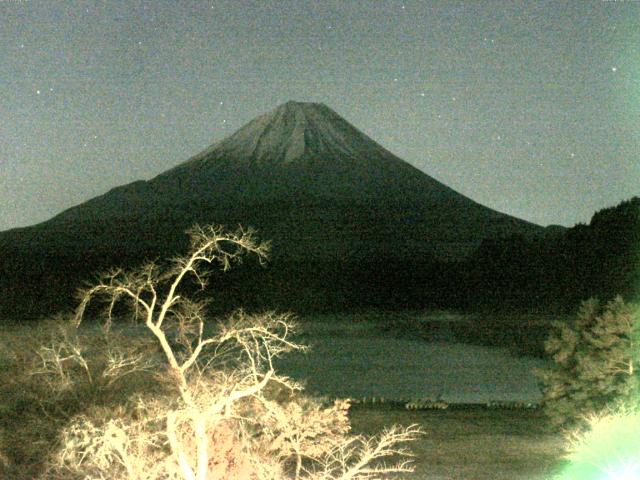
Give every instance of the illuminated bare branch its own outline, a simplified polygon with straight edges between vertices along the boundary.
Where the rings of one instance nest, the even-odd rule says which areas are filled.
[[[348,401],[337,401],[332,405],[324,405],[300,394],[302,387],[291,379],[277,374],[273,360],[289,352],[305,350],[292,338],[298,328],[290,315],[271,312],[256,315],[237,310],[223,322],[205,327],[206,303],[192,301],[180,290],[188,276],[204,289],[209,272],[205,269],[214,265],[224,270],[241,261],[244,254],[253,254],[262,264],[266,259],[268,244],[254,241],[254,231],[241,229],[229,235],[220,227],[196,227],[190,229],[191,247],[187,255],[174,258],[166,272],[151,262],[134,271],[114,270],[100,277],[97,284],[82,291],[81,301],[75,316],[76,325],[80,324],[91,300],[100,299],[107,303],[105,333],[109,332],[117,303],[128,302],[136,320],[140,320],[155,339],[169,368],[162,373],[162,382],[172,385],[169,396],[148,401],[139,398],[135,413],[123,412],[98,424],[81,417],[64,431],[64,446],[51,470],[56,474],[72,465],[80,477],[90,479],[119,478],[130,480],[174,479],[207,480],[250,478],[279,480],[293,476],[297,480],[361,480],[412,471],[409,462],[401,459],[409,453],[400,445],[417,438],[421,432],[414,426],[404,429],[395,427],[372,439],[349,436]],[[110,386],[118,379],[141,373],[158,366],[141,352],[130,349],[125,353],[109,349],[100,379]],[[42,362],[50,374],[65,375],[64,362],[75,359],[82,351],[71,349],[68,355],[66,350],[43,350]],[[392,456],[397,463],[388,466],[380,461]],[[279,391],[283,399],[274,399]]]

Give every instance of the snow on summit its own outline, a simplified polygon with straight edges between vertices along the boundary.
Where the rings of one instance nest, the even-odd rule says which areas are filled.
[[[269,112],[256,118],[241,128],[235,133],[196,156],[191,161],[207,158],[233,157],[237,163],[245,163],[263,165],[291,164],[297,161],[305,162],[313,158],[317,161],[343,162],[350,160],[369,158],[373,161],[385,160],[404,163],[381,146],[351,125],[339,115],[324,104],[288,101]]]

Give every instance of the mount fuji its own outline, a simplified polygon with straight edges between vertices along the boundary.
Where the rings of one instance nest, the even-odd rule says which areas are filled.
[[[82,278],[115,264],[130,266],[146,258],[162,258],[186,247],[184,231],[194,223],[254,226],[262,238],[272,240],[272,270],[280,269],[304,286],[324,284],[339,278],[349,278],[348,282],[359,282],[374,275],[390,289],[405,289],[423,265],[466,259],[484,239],[517,234],[529,237],[543,234],[544,228],[482,206],[403,161],[347,122],[324,104],[288,102],[246,124],[235,133],[175,167],[150,180],[127,184],[65,211],[40,225],[0,232],[0,290],[5,299],[17,301],[54,284],[59,291],[54,298],[66,298]],[[283,277],[269,287],[284,299],[295,290]],[[307,295],[317,295],[312,287]]]

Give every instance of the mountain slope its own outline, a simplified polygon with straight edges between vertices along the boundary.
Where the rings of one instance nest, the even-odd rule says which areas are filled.
[[[229,137],[187,161],[147,182],[137,182],[117,188],[106,194],[67,211],[51,220],[50,224],[94,223],[116,217],[166,217],[182,211],[185,218],[199,217],[197,210],[203,209],[221,216],[223,221],[237,223],[256,222],[269,234],[284,234],[283,229],[297,231],[301,225],[314,223],[325,228],[337,225],[353,232],[345,232],[345,241],[351,241],[350,234],[378,232],[385,236],[397,230],[399,237],[408,234],[420,245],[425,238],[430,244],[428,249],[443,258],[449,256],[459,258],[467,254],[485,237],[515,233],[535,234],[539,227],[481,206],[404,162],[359,131],[325,105],[289,102],[257,118]],[[317,228],[310,228],[309,233],[319,233]]]
[[[275,268],[287,269],[293,262],[301,281],[318,274],[299,265],[309,261],[328,271],[351,270],[366,278],[382,266],[387,270],[392,262],[402,271],[387,275],[402,283],[404,275],[426,263],[467,257],[486,237],[519,234],[528,236],[542,234],[543,228],[487,208],[465,197],[401,160],[352,126],[332,110],[321,104],[289,102],[248,123],[234,134],[181,164],[149,181],[138,181],[115,189],[64,212],[41,225],[0,233],[0,250],[6,258],[21,257],[32,279],[65,277],[66,284],[72,285],[77,278],[114,263],[128,264],[145,257],[163,257],[185,247],[183,231],[195,222],[255,226],[264,237],[273,240],[272,260]],[[42,260],[34,266],[28,257],[34,253]],[[5,263],[4,272],[8,279],[12,275]]]

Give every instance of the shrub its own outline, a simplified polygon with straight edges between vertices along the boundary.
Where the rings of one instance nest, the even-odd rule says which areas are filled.
[[[636,402],[638,392],[638,363],[640,359],[639,338],[640,323],[637,319],[638,309],[618,297],[604,306],[594,299],[583,302],[575,321],[569,324],[556,322],[554,331],[545,342],[545,350],[553,361],[551,367],[535,371],[543,386],[543,409],[554,426],[572,426],[580,424],[585,414],[596,413],[613,403],[623,401]]]
[[[75,320],[80,326],[89,302],[96,298],[105,299],[107,307],[104,333],[111,332],[114,311],[118,303],[125,302],[131,307],[131,319],[143,325],[154,341],[161,363],[154,363],[157,389],[132,395],[116,406],[96,403],[74,415],[62,428],[58,448],[51,455],[43,478],[95,479],[114,478],[133,480],[170,479],[344,479],[383,478],[387,475],[413,471],[409,461],[401,457],[409,453],[399,445],[417,438],[421,432],[416,426],[391,428],[372,438],[351,435],[347,415],[348,401],[326,404],[303,395],[301,385],[276,373],[272,364],[275,358],[290,351],[305,349],[291,339],[297,325],[289,315],[270,313],[250,315],[240,310],[214,325],[206,324],[206,304],[190,300],[182,294],[181,286],[188,275],[205,288],[208,273],[202,267],[216,263],[226,270],[249,251],[262,260],[266,259],[267,245],[255,241],[250,230],[227,234],[217,227],[195,228],[190,231],[191,249],[188,255],[175,258],[166,270],[151,262],[133,271],[115,270],[99,277],[97,284],[83,290]],[[56,386],[73,390],[79,381],[95,381],[96,375],[88,358],[91,353],[67,338],[62,347],[47,350],[42,373]],[[115,378],[144,375],[147,356],[117,355]],[[379,460],[400,455],[398,463],[387,465]],[[102,368],[100,376],[111,370]]]
[[[149,394],[159,394],[162,385],[154,379],[160,351],[148,339],[128,336],[116,331],[105,332],[95,326],[86,325],[78,329],[70,319],[61,316],[32,324],[6,326],[0,339],[0,453],[0,478],[38,478],[47,455],[56,444],[60,430],[76,416],[99,406],[115,408],[136,392],[145,391]]]

